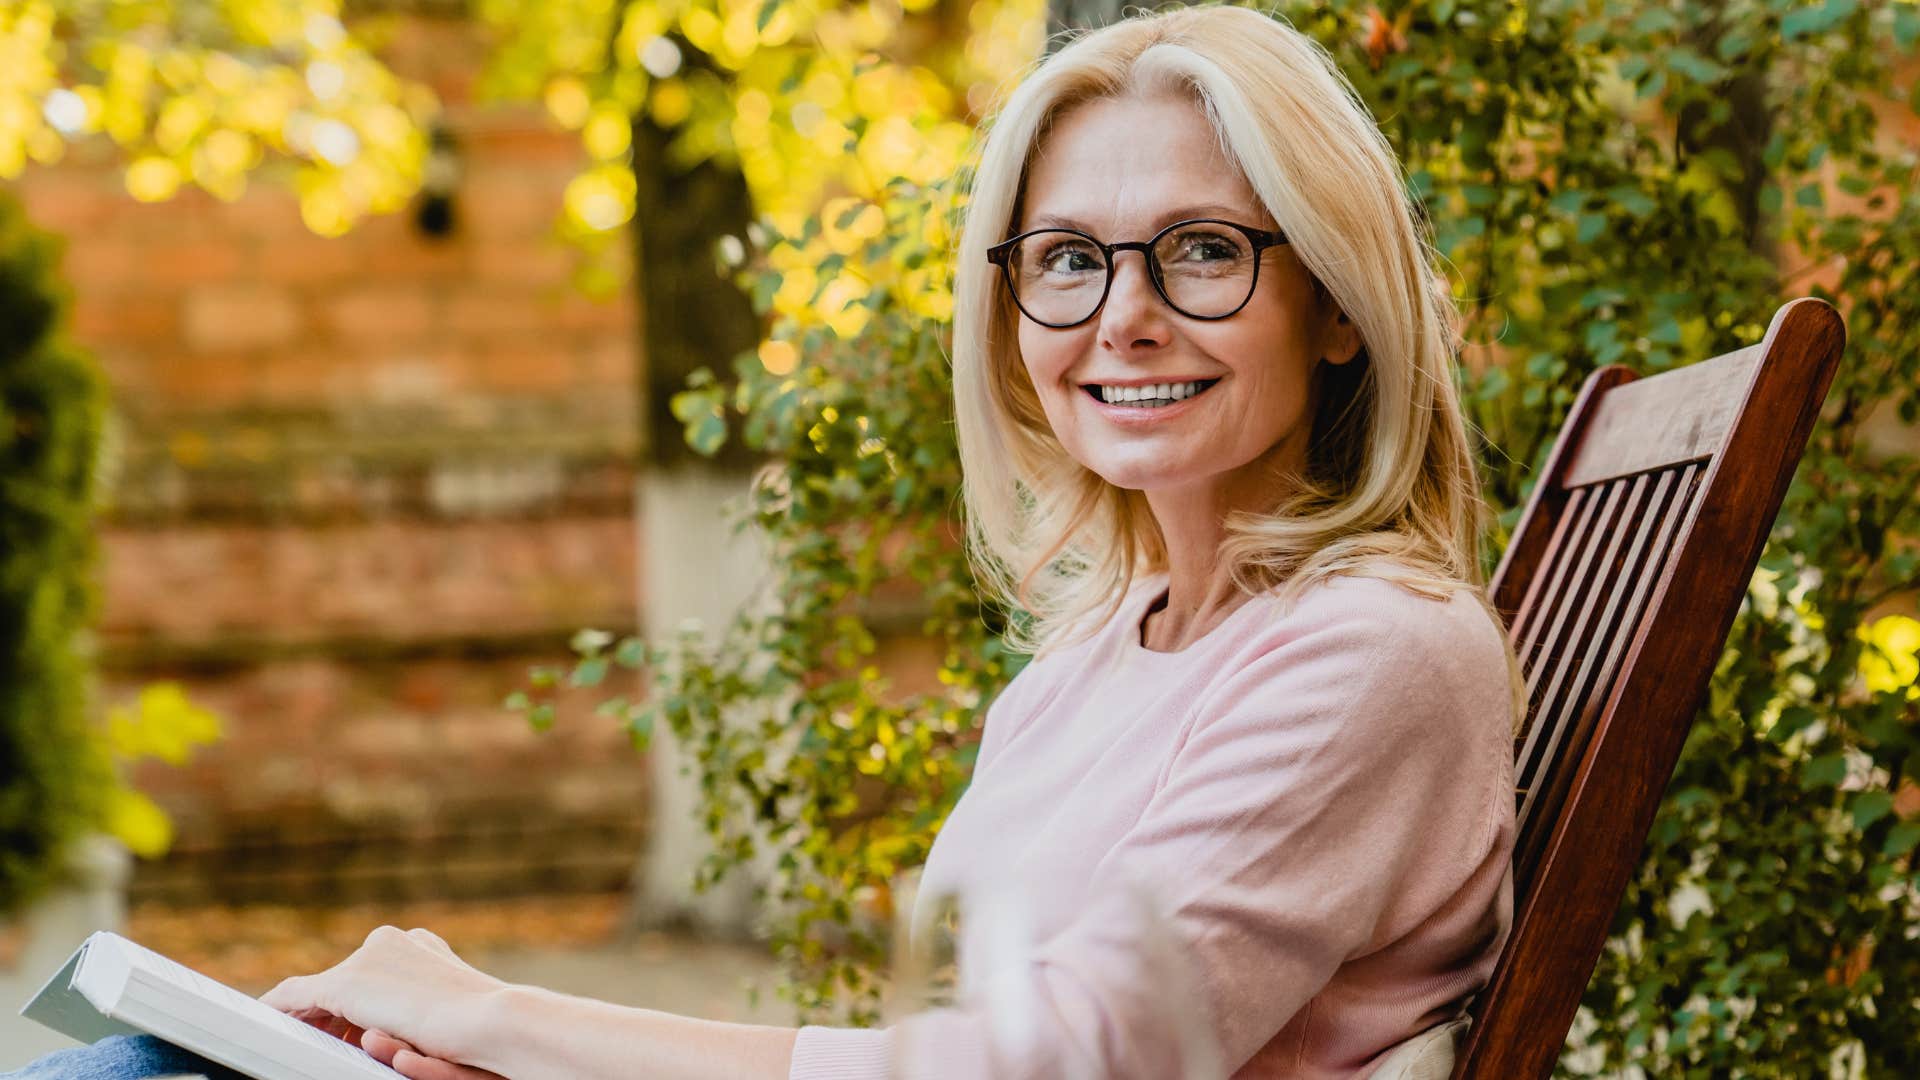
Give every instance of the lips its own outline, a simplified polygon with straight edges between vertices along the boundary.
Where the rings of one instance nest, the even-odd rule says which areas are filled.
[[[1142,410],[1169,408],[1205,392],[1220,380],[1215,378],[1140,384],[1113,384],[1091,383],[1082,385],[1082,389],[1097,401],[1106,406]]]
[[[1088,407],[1096,411],[1102,421],[1116,429],[1144,432],[1175,425],[1190,412],[1209,410],[1204,403],[1209,389],[1203,389],[1191,396],[1168,404],[1129,402],[1108,403],[1100,399],[1096,389],[1087,390]]]

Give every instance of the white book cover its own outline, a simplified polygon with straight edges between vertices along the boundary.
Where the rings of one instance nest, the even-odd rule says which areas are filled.
[[[91,935],[19,1014],[87,1044],[109,1035],[149,1033],[258,1080],[389,1080],[398,1075],[359,1049],[114,933],[102,930]]]

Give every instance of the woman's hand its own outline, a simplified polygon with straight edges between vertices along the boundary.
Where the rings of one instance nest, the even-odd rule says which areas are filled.
[[[342,962],[319,974],[286,979],[260,999],[273,1007],[358,1045],[403,1075],[421,1080],[479,1080],[497,1075],[462,1063],[473,1059],[480,1050],[474,1043],[477,1019],[488,997],[506,988],[505,983],[464,963],[440,937],[424,929],[404,931],[386,925],[373,931],[362,946]]]
[[[421,1054],[414,1048],[403,1041],[377,1030],[366,1030],[360,1034],[359,1045],[375,1058],[411,1080],[506,1080],[499,1074],[470,1066],[453,1063]]]

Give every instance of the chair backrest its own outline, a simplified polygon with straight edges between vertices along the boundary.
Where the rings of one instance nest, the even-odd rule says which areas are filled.
[[[1845,323],[1825,302],[1803,298],[1781,307],[1760,344],[1645,379],[1618,365],[1594,371],[1577,398],[1489,589],[1508,624],[1530,690],[1526,729],[1516,742],[1515,923],[1491,981],[1469,1010],[1475,1019],[1454,1071],[1455,1080],[1525,1080],[1550,1076],[1684,742],[1785,492],[1826,395],[1844,345]]]

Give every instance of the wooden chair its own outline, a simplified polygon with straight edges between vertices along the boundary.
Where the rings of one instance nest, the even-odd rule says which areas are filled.
[[[1619,365],[1596,370],[1582,388],[1489,589],[1509,624],[1530,693],[1527,730],[1516,742],[1518,822],[1514,926],[1490,983],[1469,1010],[1474,1020],[1455,1057],[1454,1080],[1525,1080],[1550,1076],[1684,742],[1787,487],[1824,401],[1844,345],[1845,323],[1826,302],[1801,298],[1778,309],[1762,343],[1646,379]]]

